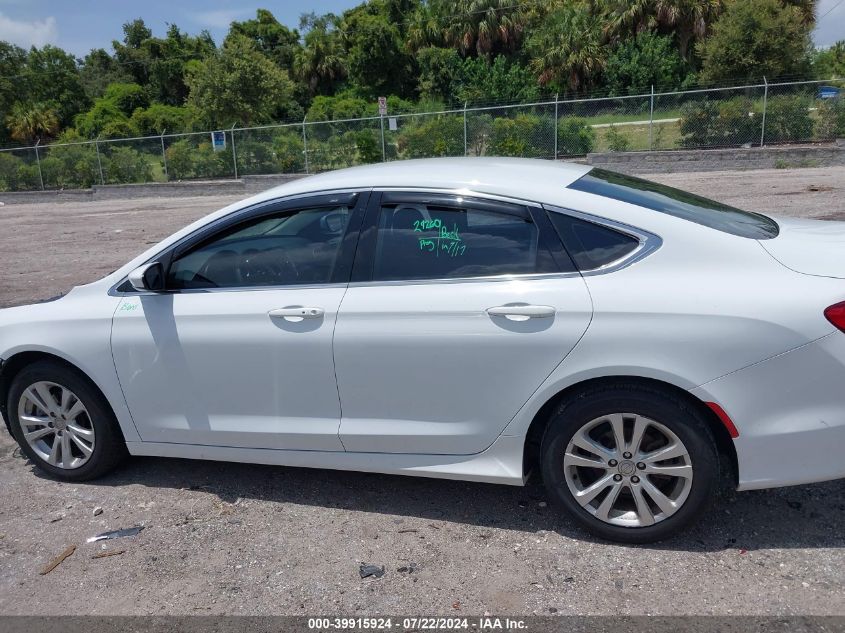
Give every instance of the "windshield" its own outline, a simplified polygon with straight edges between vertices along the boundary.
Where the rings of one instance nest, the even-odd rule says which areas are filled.
[[[601,169],[595,168],[570,185],[569,188],[595,194],[647,208],[741,237],[756,239],[771,239],[777,236],[779,231],[778,223],[765,215],[745,211],[690,193],[661,184]]]

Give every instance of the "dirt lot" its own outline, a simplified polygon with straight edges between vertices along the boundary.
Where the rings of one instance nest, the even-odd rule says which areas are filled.
[[[627,547],[596,542],[546,506],[543,490],[326,471],[158,459],[133,459],[112,476],[87,484],[64,484],[48,480],[22,458],[4,429],[0,438],[0,614],[481,614],[486,611],[498,614],[845,614],[845,482],[739,494],[718,503],[706,519],[682,537],[657,546]],[[175,229],[231,200],[183,198],[44,205],[10,205],[0,209],[0,307],[46,298],[104,274]],[[779,214],[845,219],[845,168],[667,175],[653,178],[750,209]],[[89,545],[85,539],[104,530],[145,525],[140,535]],[[386,566],[384,578],[362,580],[357,572],[360,561]],[[73,543],[77,550],[48,575],[38,575],[46,563]],[[123,551],[122,555],[93,559],[99,551]]]

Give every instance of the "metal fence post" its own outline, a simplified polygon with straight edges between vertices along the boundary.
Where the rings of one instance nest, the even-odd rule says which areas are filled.
[[[35,151],[37,164],[39,175],[40,183],[40,187],[43,192],[44,189],[44,184],[43,177],[40,160],[39,150],[38,148],[40,143],[40,139],[38,139],[34,147]]]
[[[230,129],[230,133],[232,142],[232,153],[234,173],[234,179],[238,179],[238,172],[236,152],[236,147],[235,143],[234,130],[236,123],[233,123]]]
[[[308,174],[309,172],[308,154],[307,143],[306,127],[307,113],[303,119],[302,126],[303,144],[303,148],[305,168],[305,173]]]
[[[381,138],[382,152],[383,162],[386,162],[386,149],[385,145],[384,122],[384,116],[382,113],[380,116],[380,126]]]
[[[463,122],[464,144],[464,156],[467,156],[468,151],[467,138],[467,115],[466,117],[467,102],[465,102],[463,110]]]
[[[169,177],[168,170],[164,140],[164,135],[166,131],[166,128],[162,130],[160,135],[163,166],[164,173],[166,181],[169,181]]]
[[[761,135],[760,146],[764,147],[765,129],[766,116],[767,104],[767,100],[768,84],[765,76],[763,77],[764,85],[763,110],[762,114]]]
[[[558,156],[558,132],[559,118],[558,106],[559,104],[558,99],[559,95],[557,93],[555,96],[555,106],[554,129],[554,160],[557,160]]]
[[[99,173],[101,182],[101,186],[105,184],[99,148],[99,142],[100,136],[99,134],[95,140],[95,146],[97,158]]]
[[[653,125],[654,103],[654,87],[652,83],[651,87],[650,104],[649,132],[649,149],[652,150],[653,148]]]

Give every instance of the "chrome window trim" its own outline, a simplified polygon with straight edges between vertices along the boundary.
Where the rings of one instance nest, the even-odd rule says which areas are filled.
[[[561,207],[555,205],[543,204],[543,208],[550,212],[571,216],[598,225],[603,226],[638,240],[639,244],[634,250],[620,258],[596,268],[580,271],[581,276],[592,276],[611,273],[625,268],[649,256],[661,247],[663,243],[662,238],[655,234],[630,225],[569,208]]]
[[[439,278],[370,281],[362,282],[351,282],[348,286],[349,288],[389,286],[445,284],[470,283],[496,283],[518,281],[528,281],[548,279],[580,277],[580,272],[575,271],[571,272],[534,273],[526,274],[510,274],[467,277]]]
[[[373,187],[352,187],[354,188],[333,189],[294,194],[270,199],[237,209],[202,226],[172,243],[138,266],[145,265],[158,259],[164,253],[176,248],[193,237],[200,231],[213,230],[215,226],[224,224],[241,213],[245,220],[265,207],[277,204],[306,198],[348,194],[357,194],[372,191]],[[159,293],[134,291],[128,292],[123,292],[116,290],[128,280],[128,274],[110,287],[108,291],[109,296],[117,297],[150,296],[161,294],[175,294],[185,292],[184,288],[173,292]],[[306,285],[275,286],[199,289],[190,289],[194,291],[204,291],[211,290],[220,291],[262,288],[266,289],[281,288],[306,287]],[[327,283],[318,286],[322,287],[336,284]]]
[[[463,196],[501,202],[508,204],[513,204],[536,208],[544,208],[541,203],[534,201],[530,201],[520,198],[496,194],[481,192],[468,188],[453,189],[445,188],[419,187],[385,186],[372,187],[372,192],[385,193],[428,193],[442,195]]]

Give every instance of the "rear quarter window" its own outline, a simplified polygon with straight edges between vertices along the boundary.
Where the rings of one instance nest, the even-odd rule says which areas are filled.
[[[641,244],[638,239],[610,228],[558,212],[549,211],[548,215],[567,251],[580,271],[595,270],[621,260],[634,251]]]
[[[779,232],[778,224],[772,219],[762,214],[745,211],[687,192],[672,187],[626,175],[601,169],[594,169],[570,185],[570,189],[586,192],[625,202],[683,219],[726,233],[746,238],[762,240],[776,238]]]

